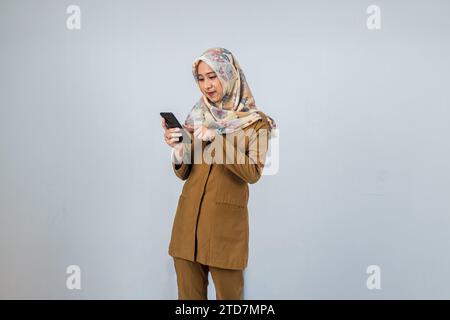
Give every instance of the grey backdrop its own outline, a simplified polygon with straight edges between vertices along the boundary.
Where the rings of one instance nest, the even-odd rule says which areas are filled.
[[[449,70],[450,2],[446,1],[114,1],[34,1],[0,0],[0,298],[94,299],[99,298],[176,299],[176,281],[172,261],[167,252],[172,223],[182,183],[171,171],[170,148],[163,142],[159,112],[170,110],[183,120],[200,95],[191,75],[191,61],[208,47],[223,46],[234,53],[243,68],[260,109],[277,119],[280,130],[280,167],[277,174],[264,177],[250,189],[250,259],[245,273],[246,299],[334,299],[450,298],[450,151]],[[81,290],[66,289],[66,267],[73,264],[81,267]],[[73,3],[81,7],[81,30],[66,29],[67,7]],[[381,31],[366,28],[367,8],[371,3],[381,7]],[[370,264],[381,267],[381,290],[368,290],[366,269]]]

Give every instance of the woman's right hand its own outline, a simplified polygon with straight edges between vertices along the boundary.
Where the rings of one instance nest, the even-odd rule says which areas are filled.
[[[164,130],[164,137],[166,144],[173,148],[177,146],[179,143],[179,139],[182,135],[181,130],[180,128],[170,128],[170,130],[167,126],[164,118],[162,118],[162,126]]]
[[[181,143],[179,141],[179,137],[182,136],[181,129],[179,128],[167,128],[167,126],[164,118],[162,118],[162,126],[164,130],[164,137],[166,144],[167,144],[174,149],[174,155],[177,161],[181,161],[183,157],[183,147]]]

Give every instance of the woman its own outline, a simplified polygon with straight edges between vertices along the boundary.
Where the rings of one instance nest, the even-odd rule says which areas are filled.
[[[267,141],[277,127],[272,119],[256,108],[255,102],[242,70],[231,52],[223,48],[213,48],[206,51],[193,62],[193,73],[202,95],[187,117],[184,125],[191,140],[184,138],[182,143],[177,142],[182,133],[180,129],[168,129],[163,118],[164,137],[167,144],[173,148],[172,159],[174,172],[182,180],[186,180],[178,202],[168,253],[173,257],[177,276],[178,292],[178,299],[207,299],[208,272],[211,272],[215,287],[217,299],[230,299],[237,300],[243,298],[243,271],[247,265],[248,255],[248,211],[247,206],[249,195],[248,184],[257,182],[260,178],[266,157]],[[200,161],[208,154],[210,161]]]

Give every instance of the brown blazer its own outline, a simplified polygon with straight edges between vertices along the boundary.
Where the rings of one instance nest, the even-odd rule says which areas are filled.
[[[260,178],[266,158],[269,126],[265,113],[259,112],[263,118],[235,134],[217,135],[212,143],[202,141],[201,146],[198,139],[195,144],[202,152],[194,151],[194,144],[188,145],[192,153],[185,152],[187,160],[179,164],[172,163],[173,169],[177,177],[185,181],[178,203],[174,220],[169,248],[169,255],[220,268],[241,270],[247,266],[249,241],[248,209],[249,189],[248,184],[256,183]],[[201,157],[203,153],[207,155],[202,163],[193,163],[195,157]],[[266,143],[259,143],[263,140],[256,139],[259,134],[265,134]],[[244,157],[246,163],[237,163],[238,154]],[[230,148],[234,148],[236,155],[226,151]],[[222,158],[215,156],[222,152]],[[248,156],[252,154],[260,157]]]

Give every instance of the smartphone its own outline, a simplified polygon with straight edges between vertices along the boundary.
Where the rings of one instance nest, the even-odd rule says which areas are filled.
[[[162,117],[165,119],[166,125],[168,128],[177,128],[184,129],[180,132],[184,135],[185,135],[184,128],[183,127],[175,116],[172,112],[160,112],[161,117]],[[183,140],[183,136],[179,137],[179,142],[182,142]]]

